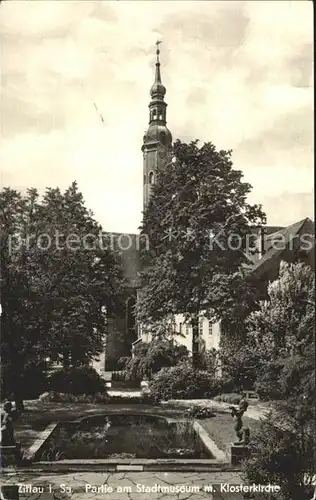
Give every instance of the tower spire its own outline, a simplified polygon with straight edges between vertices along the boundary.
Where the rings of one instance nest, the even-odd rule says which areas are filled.
[[[162,83],[160,67],[160,61],[159,57],[160,53],[159,45],[162,43],[159,39],[156,43],[156,61],[155,78],[154,83],[151,88],[150,94],[153,99],[163,100],[166,93],[166,89]]]
[[[160,66],[160,62],[159,58],[160,52],[159,45],[163,42],[159,40],[157,40],[156,45],[156,64],[155,79],[155,83],[162,83],[161,79]]]
[[[155,183],[159,170],[164,164],[167,153],[171,146],[172,142],[172,136],[166,124],[166,111],[167,105],[164,99],[166,93],[166,89],[162,83],[160,68],[160,44],[162,43],[159,39],[156,44],[155,80],[150,90],[151,100],[149,104],[149,125],[147,130],[144,135],[142,148],[143,154],[143,170],[144,174],[143,189],[144,198],[143,196],[144,210],[147,205],[151,194],[152,187]]]

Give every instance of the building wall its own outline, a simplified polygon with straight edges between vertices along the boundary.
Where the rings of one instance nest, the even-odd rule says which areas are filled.
[[[220,342],[220,322],[212,323],[208,319],[203,317],[200,322],[200,337],[206,350],[214,349],[218,350]],[[174,339],[180,344],[186,346],[189,352],[192,352],[192,328],[189,324],[185,323],[183,315],[175,315],[175,332],[181,332],[182,335],[175,334]],[[150,333],[141,333],[142,341],[147,343],[151,341],[152,337]]]
[[[143,173],[144,177],[143,182],[143,205],[145,208],[148,204],[151,193],[152,187],[155,182],[155,178],[157,169],[157,143],[152,146],[148,146],[144,148],[143,159]]]

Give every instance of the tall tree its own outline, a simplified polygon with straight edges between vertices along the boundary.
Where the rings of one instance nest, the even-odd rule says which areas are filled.
[[[304,499],[304,482],[312,477],[315,471],[316,448],[315,427],[315,408],[316,402],[315,377],[315,279],[313,271],[303,263],[289,264],[282,262],[280,268],[279,278],[268,286],[268,300],[261,303],[259,310],[251,314],[248,321],[248,335],[247,344],[253,351],[253,357],[257,365],[258,387],[268,397],[273,398],[276,394],[279,401],[275,405],[276,411],[274,423],[268,420],[264,422],[261,431],[255,440],[253,453],[245,469],[250,480],[260,483],[271,482],[271,478],[275,477],[275,482],[282,485],[282,499]]]
[[[2,359],[7,367],[7,372],[15,391],[24,368],[31,363],[49,356],[56,360],[62,360],[64,366],[74,365],[87,362],[102,351],[106,325],[103,308],[112,313],[119,306],[124,295],[124,286],[119,259],[112,251],[100,226],[93,218],[93,214],[85,207],[82,195],[74,182],[64,193],[57,189],[48,189],[41,201],[35,190],[29,190],[25,197],[7,188],[1,194],[0,201],[2,234],[1,247],[2,275]]]
[[[187,144],[177,141],[173,146],[172,160],[159,171],[150,202],[144,213],[142,232],[148,235],[149,249],[142,252],[142,258],[145,270],[142,275],[143,287],[138,309],[139,320],[149,324],[169,315],[183,313],[191,324],[193,333],[192,350],[194,367],[199,363],[199,316],[203,310],[212,319],[228,315],[232,318],[243,309],[242,300],[234,300],[234,284],[238,281],[239,290],[248,288],[247,282],[240,270],[248,261],[246,254],[247,246],[252,243],[249,237],[251,231],[250,226],[264,223],[265,217],[260,206],[247,204],[247,196],[252,188],[249,184],[242,181],[242,172],[233,169],[230,151],[217,150],[213,144],[207,143],[200,147],[197,141]],[[226,283],[225,294],[222,282]],[[224,300],[217,300],[221,294]]]

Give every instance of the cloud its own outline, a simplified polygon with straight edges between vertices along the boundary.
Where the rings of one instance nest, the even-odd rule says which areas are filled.
[[[296,112],[288,112],[281,115],[267,128],[259,133],[256,137],[243,139],[235,150],[235,157],[240,163],[243,162],[244,166],[251,165],[255,156],[258,155],[265,166],[273,168],[276,163],[284,166],[284,169],[291,165],[299,169],[309,167],[311,170],[313,166],[313,153],[312,149],[313,141],[313,109],[309,106],[300,107]],[[305,162],[301,161],[305,157]]]
[[[314,220],[315,215],[314,212],[314,196],[312,192],[302,192],[292,193],[285,191],[276,196],[267,196],[263,197],[262,201],[265,211],[270,214],[269,221],[270,225],[280,225],[286,226],[308,217]],[[281,217],[278,215],[281,213]]]
[[[2,5],[0,22],[1,40],[2,78],[0,92],[2,113],[0,162],[2,166],[2,183],[25,189],[31,183],[42,190],[47,185],[66,187],[76,178],[89,206],[102,223],[113,230],[135,231],[139,225],[142,202],[142,163],[141,146],[143,133],[148,123],[149,90],[153,80],[155,55],[154,44],[157,38],[163,39],[161,50],[163,80],[167,88],[168,125],[175,139],[211,141],[219,148],[232,149],[236,167],[242,169],[253,186],[253,197],[267,202],[268,219],[283,218],[282,208],[270,200],[289,192],[294,221],[300,213],[313,179],[312,164],[311,111],[313,107],[312,5],[308,2],[225,2],[183,1],[86,2],[46,0],[42,2],[7,2]]]

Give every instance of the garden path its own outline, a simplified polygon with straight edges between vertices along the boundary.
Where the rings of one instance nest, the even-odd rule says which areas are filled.
[[[18,484],[23,485],[30,485],[44,488],[44,493],[20,493],[19,499],[34,500],[85,500],[163,500],[242,500],[243,496],[235,492],[229,494],[220,490],[228,485],[240,485],[242,481],[240,475],[235,472],[206,472],[197,473],[189,472],[185,473],[175,472],[152,472],[84,473],[80,473],[36,476],[31,477],[31,471],[26,475],[19,474],[9,477],[2,478],[2,485]],[[101,487],[98,493],[97,487]],[[211,492],[212,487],[216,491]]]

